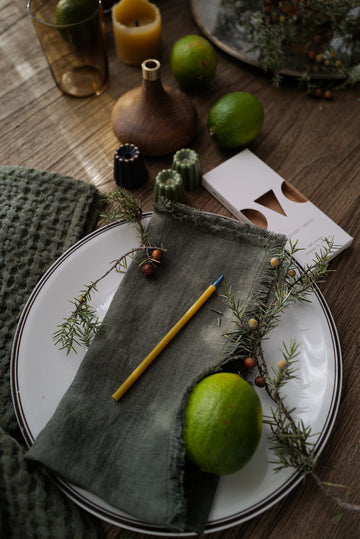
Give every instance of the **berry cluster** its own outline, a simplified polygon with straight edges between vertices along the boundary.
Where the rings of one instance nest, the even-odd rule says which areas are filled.
[[[152,250],[146,260],[142,265],[142,273],[147,276],[152,276],[155,272],[157,264],[160,264],[163,258],[163,251],[157,248]]]
[[[252,357],[246,357],[243,361],[243,365],[247,370],[252,370],[258,367],[259,374],[256,377],[254,381],[257,387],[262,388],[266,386],[266,379],[262,372],[263,370],[260,366],[260,369],[256,358]],[[250,318],[247,323],[250,331],[253,332],[258,328],[259,324],[258,320],[255,318]],[[271,267],[275,269],[280,267],[281,261],[278,257],[274,256],[269,261]],[[284,370],[287,366],[287,362],[284,360],[279,360],[277,366],[279,370]],[[288,274],[291,278],[295,278],[297,272],[293,269],[289,269]]]
[[[284,33],[284,42],[289,44],[289,53],[301,58],[306,72],[315,75],[322,72],[340,72],[342,68],[342,63],[336,51],[330,44],[334,36],[333,21],[322,13],[317,11],[316,4],[310,7],[305,0],[263,0],[263,21],[265,25],[279,25],[279,31]],[[310,87],[308,93],[310,97],[323,98],[329,100],[333,98],[333,92],[328,88],[322,89],[319,84],[314,87]],[[310,8],[305,12],[299,8],[304,6]],[[311,20],[316,20],[318,25],[310,24]]]
[[[243,364],[246,369],[250,370],[254,369],[257,365],[257,362],[255,358],[251,357],[248,357],[244,359]],[[266,381],[264,376],[260,375],[258,375],[255,379],[255,385],[258,387],[263,387],[266,385]]]
[[[257,360],[253,357],[246,357],[243,361],[243,365],[246,369],[251,370],[258,366]],[[265,376],[259,375],[255,378],[255,382],[256,386],[260,387],[264,387],[266,384]],[[248,320],[248,325],[250,330],[253,331],[258,327],[258,321],[254,318],[252,318]]]

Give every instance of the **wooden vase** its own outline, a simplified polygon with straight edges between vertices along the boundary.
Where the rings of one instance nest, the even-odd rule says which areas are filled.
[[[179,149],[188,143],[195,133],[197,122],[197,113],[194,105],[190,99],[177,89],[163,86],[161,82],[160,69],[160,61],[149,58],[142,63],[142,86],[131,90],[118,99],[113,108],[111,118],[112,127],[116,136],[121,143],[130,143],[136,145],[144,155],[153,156],[166,155]]]

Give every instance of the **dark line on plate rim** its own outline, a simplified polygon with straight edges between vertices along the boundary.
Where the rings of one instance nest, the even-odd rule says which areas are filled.
[[[21,314],[14,338],[11,356],[11,367],[10,371],[12,396],[16,416],[27,446],[31,447],[34,439],[26,419],[20,396],[18,378],[18,352],[24,327],[29,313],[37,297],[44,285],[63,262],[83,245],[110,229],[127,224],[124,220],[99,228],[78,241],[54,262],[40,279],[29,297]],[[52,480],[76,503],[96,516],[108,519],[114,524],[136,532],[178,537],[187,537],[197,535],[191,532],[178,533],[169,531],[165,528],[139,521],[128,516],[120,516],[114,512],[86,499],[76,488],[50,473]],[[334,351],[335,383],[333,388],[331,402],[322,432],[316,444],[316,456],[321,453],[330,435],[327,431],[333,427],[339,407],[342,387],[342,365],[341,348],[335,324],[328,305],[319,288],[315,286],[314,291],[325,316],[331,337],[332,347]],[[302,478],[295,472],[278,490],[251,507],[227,517],[217,519],[208,523],[204,532],[206,534],[226,529],[245,522],[260,514],[282,499],[301,482]],[[150,217],[152,212],[143,214],[144,218]],[[301,264],[297,264],[301,269]]]

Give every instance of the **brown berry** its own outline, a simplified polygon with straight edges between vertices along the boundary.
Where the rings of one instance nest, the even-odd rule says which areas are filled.
[[[333,96],[331,90],[326,90],[324,94],[325,99],[330,100],[331,100]]]
[[[161,261],[163,256],[162,252],[158,249],[154,249],[151,254],[152,259],[157,261]]]
[[[154,266],[151,266],[153,265],[149,263],[145,263],[142,267],[142,273],[148,276],[152,276],[154,274],[155,270]]]
[[[308,53],[308,58],[312,60],[316,58],[316,52],[314,50],[310,50]]]
[[[280,262],[278,258],[274,257],[270,259],[270,265],[273,267],[278,267],[280,264]]]
[[[255,378],[255,383],[257,387],[264,387],[266,384],[265,378],[264,377],[260,375]]]
[[[296,273],[297,272],[293,269],[291,269],[288,271],[288,275],[293,278],[294,276],[295,278]]]
[[[251,370],[252,369],[256,366],[256,361],[255,359],[251,357],[248,357],[244,359],[244,365],[247,369]]]

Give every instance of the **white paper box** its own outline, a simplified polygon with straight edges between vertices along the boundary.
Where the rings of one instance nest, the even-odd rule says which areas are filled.
[[[251,223],[285,235],[302,250],[296,253],[295,257],[301,265],[311,264],[315,256],[324,245],[324,238],[333,239],[336,248],[333,257],[350,245],[353,238],[348,234],[285,180],[249,150],[245,149],[217,167],[203,175],[202,185],[230,211],[239,220]]]

